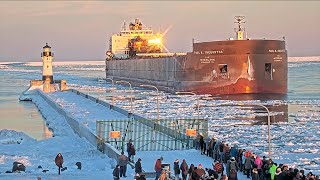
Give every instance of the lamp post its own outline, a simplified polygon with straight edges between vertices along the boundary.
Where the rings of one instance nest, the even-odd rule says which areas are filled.
[[[114,97],[113,92],[114,84],[114,80],[111,78],[106,78],[106,80],[110,80],[112,83],[112,88],[111,92],[112,100],[112,106],[114,106]]]
[[[271,144],[270,129],[271,122],[270,117],[270,113],[269,109],[265,106],[260,104],[255,104],[258,106],[262,107],[267,111],[268,115],[268,150],[269,160],[271,157]]]
[[[199,100],[200,99],[196,98],[197,100],[197,109],[198,121],[200,119],[199,117],[200,115],[200,111]],[[187,92],[176,92],[176,94],[190,94],[195,96],[196,94],[193,92],[189,92],[185,91]]]
[[[268,155],[270,159],[271,157],[271,140],[270,129],[271,123],[270,116],[270,112],[268,108],[264,105],[260,104],[235,104],[233,105],[246,106],[258,106],[262,107],[267,111],[268,115],[268,123],[267,121],[268,125]],[[228,106],[228,105],[229,104],[225,105]]]
[[[157,99],[156,97],[157,105],[157,120],[159,121],[160,120],[159,109],[159,91],[157,87],[152,85],[147,85],[143,84],[139,86],[144,87],[148,87],[155,88],[157,92]]]
[[[131,93],[130,100],[130,105],[131,107],[130,110],[131,115],[133,111],[132,96],[132,87],[130,82],[126,81],[116,81],[117,84],[129,84],[129,89]]]

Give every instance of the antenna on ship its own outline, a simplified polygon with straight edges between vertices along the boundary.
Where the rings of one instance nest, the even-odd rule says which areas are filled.
[[[237,22],[233,22],[238,24],[238,28],[235,28],[236,34],[236,38],[237,40],[241,40],[245,39],[243,37],[245,29],[246,28],[242,28],[241,25],[242,24],[246,22],[242,20],[246,19],[245,18],[245,16],[236,16],[234,17],[236,21]]]
[[[122,30],[123,28],[123,31],[126,31],[126,23],[124,19]]]

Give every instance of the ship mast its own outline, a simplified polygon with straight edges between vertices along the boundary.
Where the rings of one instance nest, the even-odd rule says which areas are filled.
[[[245,18],[245,16],[236,16],[234,17],[236,21],[237,22],[233,22],[238,24],[238,28],[235,28],[236,34],[236,40],[243,40],[244,38],[245,27],[244,29],[243,27],[242,29],[241,24],[246,23],[243,21]],[[246,40],[246,37],[245,38]]]

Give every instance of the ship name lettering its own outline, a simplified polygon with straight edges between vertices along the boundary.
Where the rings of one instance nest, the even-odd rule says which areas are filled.
[[[285,52],[285,49],[269,49],[269,52],[272,53]]]
[[[212,51],[204,51],[204,54],[223,54],[223,51],[221,50],[216,50]]]
[[[215,54],[223,54],[223,50],[214,50],[212,51],[195,51],[192,53],[197,54],[204,54],[208,55]]]

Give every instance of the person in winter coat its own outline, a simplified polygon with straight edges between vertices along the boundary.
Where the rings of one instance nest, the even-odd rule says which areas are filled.
[[[188,169],[188,165],[185,160],[184,158],[183,161],[180,166],[180,168],[182,176],[182,180],[186,180],[187,179]]]
[[[257,168],[253,168],[252,171],[252,180],[259,180],[259,176]]]
[[[196,150],[199,150],[200,148],[200,134],[198,134],[196,138]]]
[[[132,150],[131,149],[133,145],[132,142],[131,138],[127,144],[127,150],[129,161],[131,161],[131,154]]]
[[[113,179],[116,180],[120,180],[120,166],[118,165],[117,164],[113,171]]]
[[[255,160],[254,161],[255,166],[256,165],[259,176],[260,178],[262,175],[262,169],[263,163],[261,159],[260,160],[260,156],[257,156]]]
[[[276,171],[275,176],[275,180],[284,180],[284,177],[282,173],[281,168],[277,168]]]
[[[237,171],[233,169],[231,169],[230,172],[230,176],[227,178],[230,180],[238,180],[237,175]]]
[[[205,142],[206,148],[205,154],[208,156],[210,155],[210,151],[209,153],[210,149],[209,151],[210,145],[210,139],[211,138],[207,137]]]
[[[213,149],[214,153],[214,159],[216,162],[219,158],[219,149],[220,141],[217,140],[215,144]]]
[[[226,142],[222,141],[219,145],[219,159],[222,164],[224,158],[223,154],[223,150],[225,145],[224,143]]]
[[[158,180],[159,176],[160,177],[162,170],[161,163],[162,165],[161,158],[160,158],[158,159],[157,159],[155,164],[154,169],[156,173],[156,177],[155,180]]]
[[[200,150],[201,154],[203,154],[205,150],[205,145],[204,138],[200,133],[200,141],[199,139],[200,145]]]
[[[174,168],[175,180],[179,180],[180,172],[179,164],[179,160],[177,158],[174,163]]]
[[[132,156],[128,159],[132,162],[134,162],[135,150],[135,148],[133,144],[132,143],[130,150],[130,156]],[[131,157],[131,161],[130,159]]]
[[[62,156],[61,153],[58,153],[58,154],[55,159],[55,163],[58,167],[58,173],[60,176],[61,167],[62,169],[63,161],[64,161]]]
[[[247,175],[247,178],[251,178],[250,177],[251,172],[250,172],[252,168],[252,164],[253,164],[251,156],[246,156],[245,159],[244,167]]]
[[[135,180],[146,180],[145,174],[141,173],[139,176],[135,176]]]
[[[135,164],[135,173],[140,174],[142,173],[142,169],[141,160],[140,157]]]
[[[242,169],[245,176],[246,173],[245,167],[245,163],[246,155],[245,157],[246,153],[245,150],[246,152],[245,148],[242,153],[242,158],[241,156],[242,163],[241,161],[242,165]]]
[[[208,179],[212,180],[210,179],[214,180],[212,179],[218,179],[218,175],[217,172],[216,172],[212,169],[205,168],[205,169],[208,174],[208,175],[207,179],[210,180]]]
[[[230,158],[230,146],[227,144],[226,143],[223,149],[223,155],[224,157],[223,162],[226,163]]]
[[[235,170],[237,173],[238,169],[238,165],[237,162],[236,162],[234,157],[231,157],[230,160],[227,161],[226,170],[227,175],[228,177],[230,176],[230,172],[231,170]]]
[[[121,151],[121,154],[118,159],[118,163],[120,167],[120,177],[126,177],[126,173],[128,161],[128,157],[125,156],[123,151],[122,153]]]
[[[219,178],[217,179],[220,179],[223,174],[224,168],[222,163],[218,161],[215,161],[215,163],[213,167],[213,168],[218,174]]]
[[[235,145],[231,148],[230,153],[231,157],[235,157],[236,159],[238,152],[237,145]]]
[[[194,172],[195,169],[194,164],[191,164],[189,169],[188,172],[189,176],[189,180],[192,180],[192,176]]]
[[[203,169],[201,164],[199,164],[197,170],[196,168],[194,172],[198,175],[196,176],[199,177],[199,180],[203,178],[205,176],[205,172],[204,169]]]
[[[274,180],[275,175],[277,167],[276,163],[272,163],[272,165],[269,170],[269,172],[271,176],[271,180]]]

